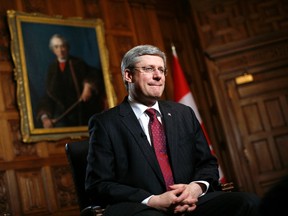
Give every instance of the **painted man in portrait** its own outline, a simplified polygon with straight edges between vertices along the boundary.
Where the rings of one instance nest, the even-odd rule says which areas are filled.
[[[77,57],[70,55],[69,51],[70,46],[64,37],[58,34],[56,34],[51,37],[49,45],[51,51],[55,54],[56,58],[49,66],[45,83],[45,94],[38,104],[37,114],[37,118],[42,124],[43,128],[45,128],[79,126],[87,126],[89,117],[93,114],[99,112],[106,108],[103,79],[101,72],[90,66],[83,60]]]

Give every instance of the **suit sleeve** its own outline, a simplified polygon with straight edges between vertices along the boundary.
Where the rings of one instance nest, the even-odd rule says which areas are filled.
[[[192,180],[203,180],[209,182],[210,186],[210,190],[215,190],[219,183],[218,181],[219,179],[218,163],[216,158],[211,152],[209,145],[205,136],[202,128],[195,114],[192,109],[189,108],[192,113],[193,124],[194,132],[193,134],[194,138],[192,139],[195,143],[195,149],[196,153],[195,155],[196,157],[194,162],[195,170],[194,179]]]

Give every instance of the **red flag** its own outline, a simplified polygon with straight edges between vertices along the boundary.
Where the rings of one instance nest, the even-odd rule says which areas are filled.
[[[212,147],[211,142],[208,135],[203,122],[200,115],[196,104],[191,91],[186,80],[182,69],[178,60],[176,50],[174,45],[172,45],[173,63],[173,72],[174,92],[174,99],[175,101],[186,105],[191,107],[195,113],[196,116],[201,126],[206,139],[210,149],[213,155],[215,155],[215,154]],[[220,165],[218,169],[219,171],[220,179],[219,179],[221,183],[226,183],[226,180],[220,167]]]

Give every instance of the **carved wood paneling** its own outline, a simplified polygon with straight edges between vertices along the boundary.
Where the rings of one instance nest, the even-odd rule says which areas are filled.
[[[250,37],[266,34],[278,31],[282,29],[287,29],[288,9],[287,2],[284,0],[268,0],[260,1],[256,0],[248,1],[235,0],[217,1],[210,0],[205,1],[200,4],[195,0],[190,0],[192,7],[194,6],[196,20],[198,27],[200,40],[203,48],[216,47],[229,43],[246,39]],[[209,3],[211,7],[206,7]]]
[[[126,0],[119,0],[103,1],[103,0],[99,2],[103,13],[103,19],[106,21],[104,26],[107,37],[107,47],[109,51],[109,57],[111,74],[111,78],[114,88],[117,93],[117,103],[121,102],[123,97],[127,94],[126,90],[123,84],[121,73],[120,64],[122,57],[126,51],[136,44],[136,39],[134,29],[133,18],[128,4]],[[113,11],[113,13],[110,12]]]
[[[272,129],[277,129],[285,126],[287,123],[288,122],[285,117],[286,117],[285,113],[283,113],[287,111],[285,111],[281,108],[286,106],[284,104],[282,107],[281,102],[281,96],[278,101],[278,98],[273,98],[269,100],[265,100],[264,105],[266,108],[266,112],[269,119],[270,125]]]
[[[105,25],[107,29],[108,32],[112,31],[118,34],[120,33],[124,33],[125,34],[133,32],[133,27],[131,13],[130,11],[126,0],[116,0],[104,1],[102,0],[101,3],[104,12],[103,14],[105,18]],[[110,15],[113,14],[112,16]]]
[[[8,27],[5,16],[4,15],[0,15],[0,61],[2,62],[6,62],[10,60],[11,60],[10,54],[9,51],[9,41],[10,39],[8,33]]]
[[[252,2],[248,4],[245,4],[245,8],[249,9],[248,10],[248,17],[247,22],[252,27],[249,30],[250,35],[258,35],[276,31],[287,28],[288,24],[287,20],[288,16],[287,14],[288,8],[287,2],[284,0],[266,0],[264,1],[258,1]]]
[[[123,35],[114,35],[109,37],[108,38],[108,39],[111,44],[114,49],[115,47],[115,52],[110,52],[111,65],[117,67],[118,71],[117,70],[117,74],[121,75],[120,68],[121,56],[123,56],[127,50],[131,48],[134,44],[135,43],[134,38],[128,35],[127,36]],[[122,78],[121,79],[122,81]]]
[[[17,179],[18,183],[19,191],[21,202],[22,210],[24,215],[33,213],[44,214],[49,212],[48,202],[49,201],[45,199],[46,195],[44,180],[41,173],[41,169],[39,168],[40,169],[28,170],[20,170],[16,172]]]
[[[31,12],[45,13],[47,13],[48,5],[47,6],[47,1],[39,0],[23,0],[23,3],[22,3],[24,11]]]
[[[35,145],[31,144],[23,145],[23,143],[18,140],[14,140],[14,149],[15,157],[21,158],[25,158],[30,157],[31,159],[34,158],[38,158],[37,153]],[[17,124],[17,133],[19,129],[18,125]],[[12,127],[13,127],[12,123],[11,126]]]
[[[7,10],[14,7],[15,5],[14,1],[12,1],[0,0],[0,6],[1,4],[0,11],[0,65],[1,63],[0,71],[8,71],[4,69],[7,68],[7,63],[8,65],[10,60],[11,62],[11,58],[9,46],[10,41],[9,32],[6,16],[6,10]]]
[[[288,135],[284,133],[276,136],[275,137],[275,144],[277,151],[279,154],[274,157],[275,158],[279,160],[279,166],[275,167],[279,170],[284,169],[288,167],[288,159],[287,161],[288,155]],[[276,157],[279,156],[278,158]]]
[[[72,177],[70,168],[67,166],[63,167],[53,167],[52,171],[53,177],[54,180],[57,193],[58,204],[61,208],[65,208],[73,206],[77,206],[77,197]]]
[[[117,103],[121,102],[123,97],[127,94],[127,92],[123,84],[123,80],[122,78],[120,64],[121,60],[121,56],[123,56],[126,51],[132,47],[135,43],[134,44],[134,39],[133,37],[128,35],[129,36],[121,35],[123,34],[115,35],[113,32],[111,36],[107,36],[107,42],[109,50],[114,50],[114,52],[109,52],[110,67],[111,75],[111,80],[113,84],[114,88],[117,93]]]
[[[1,214],[4,213],[10,213],[11,211],[11,209],[9,203],[10,201],[8,193],[8,188],[5,179],[5,174],[4,172],[0,172],[0,210]]]
[[[85,18],[98,18],[102,17],[101,14],[101,10],[99,4],[99,0],[83,0],[84,12]]]
[[[16,97],[15,88],[15,82],[13,76],[11,72],[8,73],[3,71],[4,72],[0,73],[0,80],[1,84],[0,88],[1,88],[0,92],[2,92],[2,96],[3,98],[2,103],[0,106],[4,106],[3,108],[4,110],[2,111],[17,111]]]
[[[253,191],[261,195],[274,183],[287,173],[288,169],[288,144],[288,114],[286,111],[288,107],[287,97],[288,95],[288,74],[287,76],[288,65],[287,61],[288,55],[287,49],[288,43],[288,39],[286,34],[267,37],[265,42],[261,39],[253,41],[247,40],[245,46],[233,45],[225,47],[210,53],[211,62],[211,79],[215,88],[221,87],[219,100],[223,97],[222,104],[223,109],[223,102],[227,107],[221,111],[223,119],[226,119],[224,124],[228,135],[230,152],[235,155],[233,162],[236,172],[236,178],[241,189]],[[237,85],[236,78],[244,74],[250,74],[254,79]],[[237,172],[243,173],[247,177],[237,176]],[[227,112],[229,117],[227,121]]]
[[[275,77],[271,76],[271,80],[261,81],[247,84],[251,89],[248,96],[239,93],[241,87],[235,86],[235,89],[228,87],[230,92],[236,89],[239,89],[238,93],[233,94],[231,101],[234,108],[234,112],[238,113],[236,121],[238,124],[239,132],[241,135],[241,147],[248,162],[247,166],[250,170],[251,174],[251,181],[259,183],[255,185],[255,190],[259,194],[263,194],[267,188],[260,188],[258,185],[267,185],[283,175],[283,173],[287,173],[288,168],[287,164],[288,148],[287,141],[288,133],[288,127],[287,114],[281,110],[287,110],[287,102],[281,104],[281,97],[288,94],[288,77],[284,76],[287,69],[287,65],[283,67],[283,76],[279,77]],[[281,142],[277,142],[278,137],[281,137]],[[271,86],[274,85],[274,88],[267,88],[267,86]],[[273,74],[273,68],[269,73]],[[262,89],[262,91],[256,91],[256,89]],[[285,83],[286,87],[283,84]]]

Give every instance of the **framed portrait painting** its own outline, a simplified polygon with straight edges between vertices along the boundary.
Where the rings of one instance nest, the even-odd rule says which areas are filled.
[[[56,140],[67,138],[79,138],[88,136],[88,120],[94,114],[115,106],[116,99],[113,87],[110,79],[108,53],[105,43],[103,20],[97,19],[64,18],[57,16],[53,17],[40,14],[32,14],[14,11],[7,11],[8,20],[11,37],[11,51],[15,67],[14,69],[15,79],[17,83],[17,100],[20,112],[21,130],[22,138],[24,142],[30,142]]]

